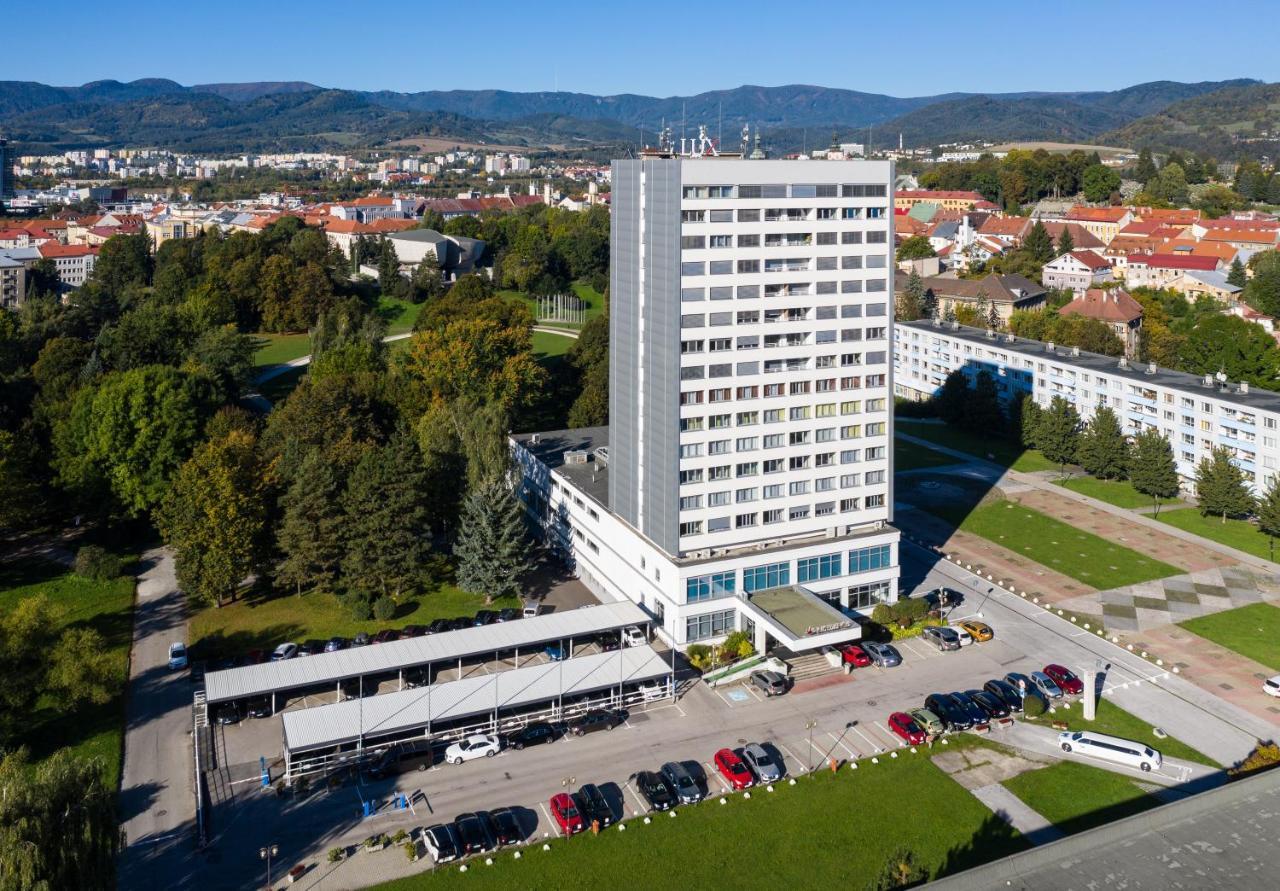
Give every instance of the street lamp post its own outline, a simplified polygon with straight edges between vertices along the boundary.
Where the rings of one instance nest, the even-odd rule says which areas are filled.
[[[824,761],[828,761],[835,749],[842,741],[847,732],[857,724],[857,720],[853,720],[846,723],[841,733],[835,740],[824,756]]]
[[[813,746],[812,742],[813,730],[817,722],[813,720],[808,720],[805,725],[808,732],[808,772],[812,774],[813,768]]]
[[[266,888],[272,888],[271,873],[271,864],[272,858],[278,855],[278,845],[274,843],[259,849],[260,859],[266,861],[266,875],[267,881]]]

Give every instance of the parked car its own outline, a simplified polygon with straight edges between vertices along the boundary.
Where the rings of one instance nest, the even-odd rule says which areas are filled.
[[[787,678],[779,672],[768,670],[756,670],[750,674],[750,682],[769,697],[785,694],[788,688]]]
[[[872,664],[872,660],[864,648],[860,644],[852,643],[840,646],[840,652],[843,663],[852,665],[856,667],[867,667]]]
[[[892,644],[869,641],[863,641],[860,645],[871,660],[873,664],[879,667],[894,667],[900,665],[902,661],[900,653]]]
[[[1280,674],[1266,679],[1263,683],[1263,692],[1273,697],[1280,697]]]
[[[751,743],[743,748],[743,758],[760,782],[774,782],[782,779],[784,772],[784,766],[775,758],[760,743]]]
[[[621,649],[622,644],[618,633],[606,632],[595,637],[595,643],[602,652],[612,652]]]
[[[369,645],[371,640],[369,635],[365,632],[361,631],[354,636],[351,642],[351,647],[361,647]]]
[[[1160,752],[1142,743],[1089,731],[1066,731],[1059,734],[1059,743],[1062,750],[1067,753],[1077,751],[1082,754],[1139,768],[1145,772],[1160,768],[1162,764],[1162,756]]]
[[[1031,678],[1039,692],[1049,699],[1058,699],[1063,697],[1063,691],[1048,675],[1043,672],[1037,671],[1031,673]]]
[[[889,716],[887,723],[890,730],[910,745],[920,745],[926,741],[926,732],[909,714],[902,712],[894,712]]]
[[[451,622],[449,619],[439,618],[434,620],[427,626],[428,634],[436,634],[445,632],[451,630]]]
[[[473,627],[474,618],[469,616],[462,616],[450,620],[449,630],[456,631],[468,628]]]
[[[924,708],[936,715],[941,719],[948,731],[960,731],[969,729],[973,724],[962,707],[946,694],[936,693],[927,697],[924,703]]]
[[[503,807],[487,813],[489,820],[491,835],[499,848],[520,843],[524,837],[514,810],[508,807]]]
[[[1013,713],[1020,713],[1022,709],[1022,698],[1017,688],[1005,680],[993,679],[986,682],[983,687],[983,691],[997,698]]]
[[[402,630],[402,638],[414,638],[424,636],[429,633],[427,626],[415,624],[405,626]]]
[[[246,712],[249,717],[257,719],[266,718],[270,717],[273,713],[271,698],[268,696],[261,696],[250,700],[247,704],[246,708]]]
[[[384,629],[377,632],[373,638],[372,643],[379,644],[395,641],[401,639],[401,631],[394,629]]]
[[[568,722],[568,732],[579,737],[591,733],[604,730],[611,730],[623,721],[622,716],[617,712],[601,709],[591,709],[584,714]]]
[[[1043,673],[1049,677],[1063,692],[1069,695],[1081,695],[1084,689],[1083,681],[1066,667],[1058,664],[1049,664],[1044,666]]]
[[[346,638],[339,636],[331,637],[325,644],[324,649],[325,653],[337,652],[348,647],[348,642]]]
[[[1009,717],[1011,711],[1001,698],[983,690],[967,690],[964,694],[974,702],[992,719],[1004,719]]]
[[[523,618],[530,618],[537,617],[541,611],[541,604],[537,601],[527,601],[523,604],[521,614]]]
[[[278,645],[272,653],[270,659],[272,661],[283,661],[293,658],[297,655],[298,647],[296,643],[289,642]]]
[[[950,629],[954,632],[958,639],[961,647],[972,645],[974,640],[971,634],[963,628],[958,626]]]
[[[174,642],[170,644],[168,652],[168,666],[170,670],[181,670],[187,668],[188,664],[188,660],[187,651],[184,643],[180,642]]]
[[[456,860],[462,855],[461,845],[456,832],[452,824],[437,824],[424,829],[422,834],[424,845],[435,863],[444,863]]]
[[[966,694],[961,692],[954,692],[950,694],[951,698],[964,712],[973,726],[982,726],[988,724],[990,720],[989,714]]]
[[[412,770],[425,771],[434,763],[434,742],[426,738],[402,741],[385,749],[366,767],[366,773],[372,778],[377,779]]]
[[[520,618],[520,612],[514,608],[507,607],[502,609],[498,612],[496,621],[500,623],[514,620]]]
[[[702,799],[703,795],[696,781],[688,770],[680,762],[672,761],[664,764],[661,769],[664,776],[674,789],[681,804],[689,804],[696,803]]]
[[[584,784],[573,797],[578,808],[583,817],[585,825],[589,827],[598,822],[599,828],[605,828],[611,825],[613,821],[613,812],[604,795],[595,784]]]
[[[633,647],[644,646],[649,643],[648,639],[644,632],[637,626],[632,625],[623,629],[622,634],[622,638],[623,642],[626,647]]]
[[[723,748],[715,753],[713,762],[717,770],[734,791],[748,788],[754,785],[755,777],[742,759],[729,748]]]
[[[269,655],[264,650],[258,649],[249,650],[245,657],[244,662],[249,665],[256,664],[261,664],[268,661]]]
[[[477,813],[465,813],[458,816],[454,822],[454,827],[461,844],[462,852],[467,855],[491,850],[495,846],[494,841],[488,835],[486,821],[482,820]]]
[[[360,678],[348,679],[339,682],[339,687],[341,698],[345,700],[357,699],[366,694],[371,694],[376,692],[376,684],[370,683],[367,688],[362,687]]]
[[[940,651],[950,651],[959,650],[961,646],[961,641],[955,630],[944,626],[926,626],[921,633],[921,639],[933,645]]]
[[[239,707],[235,702],[224,702],[213,709],[213,722],[220,725],[227,725],[238,724],[241,719],[241,715]]]
[[[518,750],[531,746],[545,744],[555,741],[557,734],[555,729],[551,724],[544,722],[533,722],[507,735],[505,739],[505,746]]]
[[[639,685],[638,689],[641,694],[643,701],[647,702],[665,699],[672,695],[670,683],[666,680],[652,680],[643,682]]]
[[[981,642],[986,642],[992,640],[994,636],[993,629],[987,624],[983,622],[970,619],[958,623],[958,627],[968,633],[974,641]]]
[[[911,709],[907,713],[927,734],[936,736],[945,732],[946,727],[941,718],[933,712],[925,708]]]
[[[556,643],[545,646],[544,653],[551,661],[560,661],[566,658],[566,649],[564,645],[559,643]]]
[[[490,610],[480,610],[475,615],[473,622],[473,626],[478,627],[494,623],[497,619],[497,612]]]
[[[477,734],[466,737],[448,746],[445,753],[445,759],[448,763],[457,764],[483,757],[491,757],[501,751],[501,740],[496,736],[489,734]]]
[[[430,672],[428,667],[425,666],[416,668],[406,669],[403,674],[403,679],[405,688],[412,689],[429,685],[430,681]]]
[[[654,811],[666,811],[675,805],[677,800],[675,793],[666,779],[661,773],[650,771],[641,771],[635,777],[636,787],[640,794]]]
[[[553,820],[559,828],[562,834],[567,837],[582,832],[585,827],[582,813],[580,812],[571,795],[563,791],[552,796],[549,802],[549,809]]]

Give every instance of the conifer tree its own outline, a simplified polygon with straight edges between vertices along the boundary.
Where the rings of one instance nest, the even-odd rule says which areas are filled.
[[[1023,242],[1022,249],[1037,262],[1042,264],[1054,259],[1054,247],[1052,239],[1044,225],[1039,219],[1035,221]]]
[[[1257,516],[1259,530],[1268,536],[1270,548],[1270,559],[1274,562],[1274,549],[1276,536],[1280,536],[1280,476],[1273,476],[1271,484],[1257,504]]]
[[[300,465],[293,481],[281,500],[282,517],[277,534],[277,544],[284,558],[277,568],[277,581],[292,586],[300,595],[304,589],[326,588],[336,581],[343,554],[344,517],[342,506],[342,480],[332,464],[320,449],[310,452]]]
[[[471,489],[463,504],[460,533],[454,547],[458,584],[463,590],[484,595],[488,604],[499,598],[518,596],[520,592],[520,579],[530,568],[530,557],[522,508],[503,478],[498,477]]]
[[[1158,515],[1161,500],[1175,498],[1180,490],[1180,482],[1172,448],[1167,438],[1155,429],[1144,429],[1135,436],[1130,455],[1128,474],[1130,482],[1136,491],[1153,498],[1154,515]]]
[[[1055,396],[1048,409],[1042,415],[1037,426],[1036,435],[1037,445],[1046,457],[1055,464],[1059,464],[1064,478],[1066,474],[1066,465],[1076,458],[1078,439],[1079,417],[1074,407],[1060,396]]]
[[[1129,462],[1129,447],[1115,413],[1110,408],[1103,406],[1098,408],[1080,436],[1077,451],[1078,461],[1085,471],[1100,479],[1119,479],[1125,477]]]
[[[1064,225],[1059,239],[1057,245],[1057,255],[1061,256],[1071,252],[1075,249],[1074,241],[1068,226]]]
[[[1196,493],[1201,515],[1219,515],[1224,523],[1228,517],[1246,516],[1253,508],[1254,502],[1241,470],[1232,459],[1232,454],[1228,448],[1219,446],[1214,448],[1209,456],[1201,460],[1196,473]]]

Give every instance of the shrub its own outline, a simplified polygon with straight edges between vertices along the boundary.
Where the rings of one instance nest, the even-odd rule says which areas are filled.
[[[1229,768],[1227,772],[1230,778],[1240,778],[1256,772],[1267,770],[1280,765],[1280,746],[1273,742],[1259,742],[1246,758]]]
[[[937,404],[932,400],[913,400],[897,397],[894,404],[894,411],[897,416],[907,418],[930,418],[937,417]]]
[[[124,568],[124,561],[119,557],[109,552],[103,547],[95,545],[85,545],[78,550],[74,564],[74,573],[84,578],[100,581],[107,581],[122,576]]]
[[[407,859],[411,862],[416,861],[418,854],[416,842],[411,840],[403,842],[403,849]]]
[[[871,618],[874,622],[882,626],[887,626],[893,623],[895,619],[895,610],[889,604],[881,602],[876,604],[872,611]]]
[[[352,618],[356,621],[368,621],[372,618],[373,614],[368,597],[359,593],[351,593],[346,596],[349,610]]]
[[[396,605],[394,601],[389,597],[384,595],[379,597],[373,601],[372,608],[372,616],[379,621],[385,621],[391,619],[395,613]]]
[[[705,671],[710,667],[712,651],[709,646],[702,644],[693,644],[687,647],[685,655],[690,664],[699,671]]]
[[[397,844],[403,843],[408,837],[408,832],[402,828],[395,832],[391,838],[392,843]]]
[[[1034,718],[1042,716],[1046,710],[1046,704],[1042,697],[1029,693],[1023,698],[1023,712],[1025,717]]]
[[[327,859],[329,863],[335,863],[340,861],[343,857],[343,849],[338,847],[333,847],[328,850],[327,855]]]
[[[925,618],[929,611],[929,604],[921,598],[907,598],[897,602],[895,610],[899,623],[907,627]]]

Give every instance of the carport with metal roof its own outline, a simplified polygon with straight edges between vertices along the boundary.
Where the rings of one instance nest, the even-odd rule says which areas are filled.
[[[546,645],[568,640],[571,654],[574,642],[634,625],[648,628],[650,617],[634,603],[627,601],[582,608],[460,630],[206,673],[205,694],[209,705],[270,695],[274,712],[276,694],[332,685],[336,688],[341,682],[397,672],[444,663],[457,663],[460,674],[463,659],[514,651],[517,671],[521,651],[529,653]]]
[[[627,694],[627,687],[663,678],[669,695],[674,693],[672,661],[647,645],[506,671],[372,697],[289,712],[282,715],[286,776],[328,767],[336,750],[353,746],[357,754],[408,739],[431,736],[435,726],[450,725],[458,735],[457,722],[469,718],[484,718],[480,725],[467,728],[469,732],[496,729],[502,722],[502,712],[546,703],[550,708],[538,717],[561,719],[565,713],[564,699],[608,691],[610,703],[620,705],[643,696],[638,693]]]

